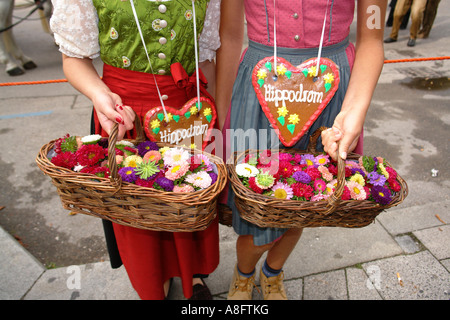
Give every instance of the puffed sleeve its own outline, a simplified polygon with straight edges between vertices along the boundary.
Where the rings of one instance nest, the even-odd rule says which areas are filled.
[[[98,39],[98,18],[97,13],[93,5],[92,0],[52,0],[53,6],[53,13],[50,22],[50,27],[54,34],[55,42],[59,47],[61,52],[68,56],[80,58],[89,58],[93,59],[99,57],[100,49]]]
[[[211,61],[215,58],[216,50],[221,46],[219,32],[220,14],[220,10],[221,0],[210,0],[206,13],[203,30],[199,38],[199,60],[200,62],[208,60]]]

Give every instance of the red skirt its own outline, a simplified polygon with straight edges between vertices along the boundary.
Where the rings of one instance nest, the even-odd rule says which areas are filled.
[[[113,223],[114,232],[120,256],[132,285],[141,299],[150,300],[164,299],[164,293],[163,286],[164,282],[173,277],[180,277],[182,282],[184,296],[188,298],[192,296],[192,277],[197,274],[208,275],[215,270],[219,262],[219,251],[218,218],[206,230],[197,232],[184,232],[176,233],[144,230],[125,226]],[[121,97],[123,104],[132,107],[142,121],[147,111],[152,108],[160,105],[159,97],[156,88],[153,75],[113,67],[105,64],[103,70],[103,80],[110,89]],[[195,76],[188,77],[180,65],[175,64],[172,68],[172,76],[155,75],[161,94],[167,96],[164,105],[180,109],[184,103],[196,96],[195,81]],[[97,134],[108,135],[102,129],[94,112],[95,129]],[[136,132],[128,132],[126,137],[131,139],[135,137]],[[207,94],[205,88],[201,88],[202,94]],[[201,75],[202,83],[207,83]]]

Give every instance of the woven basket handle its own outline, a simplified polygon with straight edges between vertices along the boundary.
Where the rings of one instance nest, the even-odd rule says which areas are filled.
[[[112,184],[116,187],[117,191],[120,190],[122,182],[121,176],[118,173],[118,169],[116,161],[116,155],[115,148],[118,136],[119,128],[119,124],[115,123],[111,131],[109,136],[108,147],[108,163],[110,171],[110,180]],[[145,135],[143,127],[140,120],[139,116],[135,113],[134,126],[137,136],[134,142],[137,143],[145,141]]]
[[[341,201],[341,197],[343,193],[345,184],[345,162],[338,154],[338,160],[337,158],[338,166],[337,181],[337,185],[335,190],[333,194],[328,197],[328,204],[326,209],[325,214],[329,214],[335,211]],[[316,148],[318,139],[323,131],[329,129],[326,127],[319,127],[310,137],[310,141],[308,145],[308,152],[313,154],[317,153]]]

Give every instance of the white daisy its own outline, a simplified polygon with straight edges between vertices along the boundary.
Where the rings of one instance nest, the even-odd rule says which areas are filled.
[[[247,163],[241,163],[237,165],[236,166],[236,172],[238,175],[239,176],[248,178],[251,177],[255,177],[259,172],[259,170],[255,167]]]

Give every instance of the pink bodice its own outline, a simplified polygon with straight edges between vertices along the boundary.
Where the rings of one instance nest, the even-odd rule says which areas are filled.
[[[324,46],[332,45],[340,42],[348,36],[350,31],[350,26],[354,18],[355,0],[328,0],[328,9],[327,6],[327,0],[276,0],[277,42],[277,47],[298,48],[311,48],[319,46],[325,13],[327,11],[327,18],[324,36]],[[249,39],[256,42],[273,47],[274,23],[274,0],[245,0],[245,8],[247,23],[247,30]],[[267,13],[266,15],[265,2],[267,7]]]

